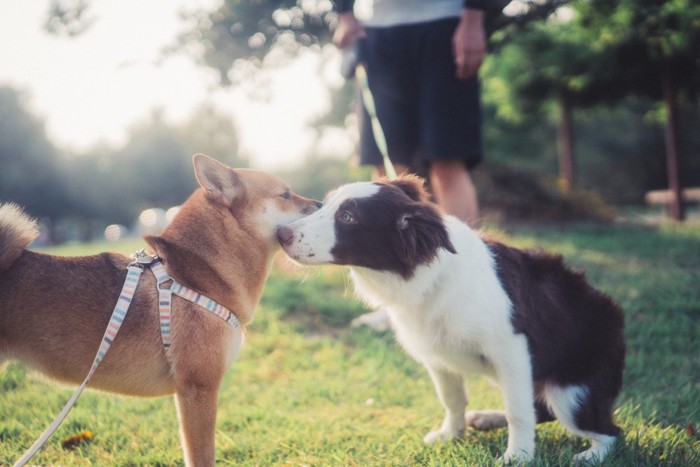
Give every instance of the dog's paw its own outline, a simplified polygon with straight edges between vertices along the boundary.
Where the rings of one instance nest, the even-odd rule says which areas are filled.
[[[592,446],[587,450],[573,456],[572,464],[577,466],[586,465],[591,465],[599,463],[606,457],[616,440],[616,438],[611,436],[599,435],[596,439],[592,441]]]
[[[507,421],[504,412],[492,410],[487,410],[483,411],[468,411],[465,416],[466,425],[477,430],[490,430],[507,426]]]
[[[515,466],[519,466],[524,465],[532,460],[534,456],[532,453],[528,453],[522,450],[514,451],[508,449],[500,459],[499,457],[499,463],[507,465]]]
[[[424,440],[425,444],[443,443],[448,442],[454,439],[460,438],[463,434],[463,430],[452,430],[441,428],[440,430],[432,431],[425,435]]]
[[[593,455],[588,451],[585,451],[580,453],[573,456],[572,461],[572,465],[576,466],[580,466],[593,465],[600,461],[597,456]]]

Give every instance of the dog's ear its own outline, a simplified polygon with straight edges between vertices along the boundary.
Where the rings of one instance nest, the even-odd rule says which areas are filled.
[[[442,217],[435,207],[427,203],[421,202],[412,204],[411,208],[400,215],[397,221],[400,241],[395,244],[401,259],[405,262],[407,269],[411,271],[418,265],[431,261],[437,254],[438,248],[443,248],[456,255],[456,251],[450,239]]]
[[[387,183],[396,187],[403,191],[408,197],[414,201],[424,202],[429,200],[430,196],[424,186],[425,182],[422,178],[416,175],[406,173],[401,175],[396,179],[388,181]]]
[[[206,191],[207,197],[216,202],[230,206],[236,198],[242,195],[245,189],[239,177],[234,170],[215,160],[203,154],[198,154],[193,157],[195,175],[199,183]]]

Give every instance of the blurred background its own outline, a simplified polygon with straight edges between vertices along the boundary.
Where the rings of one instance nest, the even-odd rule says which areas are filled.
[[[355,87],[340,76],[341,53],[329,41],[338,18],[330,0],[119,0],[0,0],[0,202],[16,202],[43,222],[42,244],[101,238],[117,239],[160,229],[197,185],[191,168],[191,155],[203,152],[233,167],[253,167],[277,173],[302,195],[318,198],[342,182],[369,179],[369,172],[356,165]],[[700,5],[696,0],[493,0],[488,15],[489,53],[482,70],[485,149],[485,161],[475,174],[485,214],[497,222],[631,219],[647,222],[670,216],[679,219],[697,216],[700,179]],[[686,203],[673,203],[673,193],[682,196],[685,189]]]

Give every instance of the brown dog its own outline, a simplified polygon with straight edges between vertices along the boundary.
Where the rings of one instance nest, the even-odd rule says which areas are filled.
[[[232,310],[243,327],[251,321],[271,265],[273,255],[279,247],[276,235],[277,228],[317,210],[321,203],[295,195],[279,178],[259,171],[229,168],[206,156],[194,156],[195,174],[201,186],[184,204],[179,213],[161,236],[149,236],[145,239],[173,279]],[[11,357],[62,381],[80,383],[87,374],[125,279],[130,258],[111,253],[75,258],[57,257],[24,250],[37,236],[36,224],[13,205],[0,206],[0,362]],[[91,387],[130,395],[153,396],[175,393],[186,464],[201,466],[215,465],[214,441],[218,389],[225,371],[241,349],[242,336],[223,320],[187,300],[172,296],[172,366],[166,358],[160,334],[157,290],[153,273],[144,272],[118,336],[91,380]]]

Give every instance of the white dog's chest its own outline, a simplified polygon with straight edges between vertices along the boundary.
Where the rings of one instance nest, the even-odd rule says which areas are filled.
[[[493,368],[489,360],[480,349],[481,345],[475,340],[465,339],[470,333],[466,330],[459,330],[462,332],[454,332],[443,327],[430,326],[420,329],[393,316],[395,329],[398,340],[410,355],[418,361],[430,367],[442,368],[457,373],[469,373],[493,375]]]

